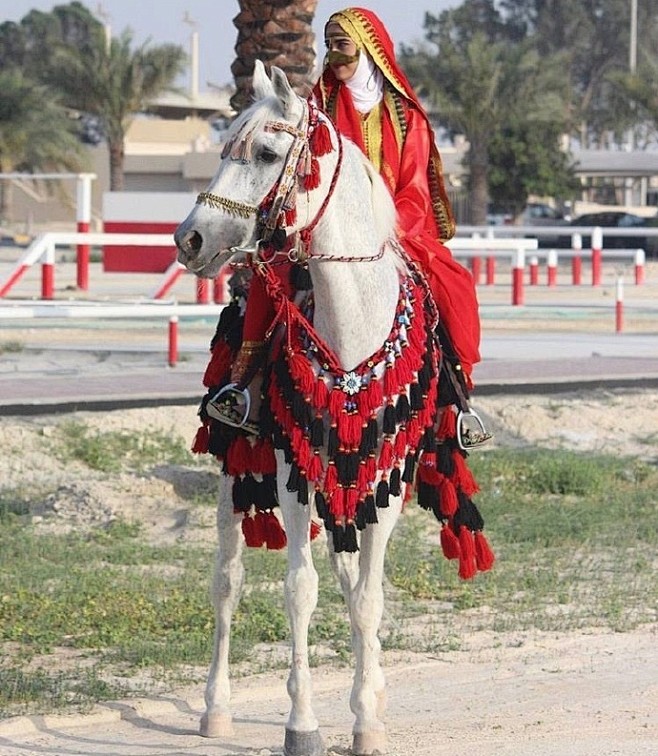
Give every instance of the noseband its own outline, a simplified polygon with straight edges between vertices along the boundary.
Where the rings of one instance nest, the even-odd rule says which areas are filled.
[[[330,126],[337,138],[339,154],[329,190],[316,216],[311,223],[299,232],[307,250],[311,232],[320,220],[333,193],[342,162],[342,144],[335,128],[327,116],[321,117],[315,104],[302,100],[303,110],[298,125],[294,126],[283,121],[267,121],[264,129],[269,132],[285,132],[293,136],[293,142],[286,155],[284,165],[278,179],[259,206],[250,205],[208,192],[200,192],[195,203],[224,211],[230,215],[246,219],[254,215],[258,217],[259,235],[254,248],[246,249],[238,248],[234,250],[257,253],[260,246],[270,243],[277,249],[284,247],[286,236],[284,229],[288,218],[296,216],[296,202],[298,181],[307,191],[319,185],[319,167],[316,157],[332,150],[330,135],[321,152],[313,150],[313,132],[320,126],[326,128]],[[248,162],[253,135],[250,131],[236,146],[237,137],[226,145],[222,156]]]

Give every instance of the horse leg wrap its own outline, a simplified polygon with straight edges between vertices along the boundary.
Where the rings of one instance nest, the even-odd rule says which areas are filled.
[[[283,752],[284,756],[325,756],[326,752],[322,739],[318,730],[310,732],[299,732],[290,730],[286,728],[284,746]]]

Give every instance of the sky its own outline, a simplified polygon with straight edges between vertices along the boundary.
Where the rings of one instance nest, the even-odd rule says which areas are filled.
[[[173,42],[182,46],[189,52],[192,27],[183,21],[185,14],[195,23],[199,36],[199,91],[208,90],[207,82],[218,85],[232,83],[230,66],[234,58],[234,48],[237,32],[231,20],[239,13],[238,0],[161,0],[157,2],[137,2],[133,0],[81,0],[96,17],[110,25],[113,35],[118,35],[127,28],[131,28],[136,43],[141,43],[150,38],[153,44]],[[422,24],[426,10],[436,14],[443,10],[460,5],[462,0],[369,0],[359,0],[353,4],[363,5],[376,12],[383,21],[396,44],[417,42],[423,39]],[[68,4],[67,0],[13,0],[1,3],[0,21],[19,21],[32,10],[50,11],[54,6]],[[349,6],[351,0],[319,0],[314,26],[319,38],[319,51],[323,51],[321,39],[324,22],[332,12]],[[189,86],[189,76],[180,82],[182,86]]]

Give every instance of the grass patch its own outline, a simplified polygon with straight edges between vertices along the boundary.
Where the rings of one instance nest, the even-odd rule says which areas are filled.
[[[542,450],[521,452],[493,451],[470,457],[483,492],[477,497],[498,559],[493,571],[466,583],[457,579],[455,562],[446,562],[438,550],[438,526],[428,514],[411,505],[395,531],[387,555],[388,594],[383,648],[440,651],[458,647],[463,634],[476,628],[501,632],[526,629],[565,631],[596,626],[622,632],[656,619],[655,543],[658,537],[658,470],[640,461]],[[172,683],[194,668],[202,678],[210,658],[214,619],[208,596],[215,547],[146,544],[139,524],[116,521],[106,529],[60,535],[40,533],[21,516],[30,506],[14,492],[0,493],[0,644],[11,651],[0,665],[0,716],[67,708],[128,694],[114,682],[138,671]],[[287,642],[288,629],[283,600],[286,553],[246,550],[246,590],[235,615],[231,661],[268,665],[267,650]],[[60,441],[69,456],[93,467],[111,456],[122,471],[134,470],[184,451],[167,437],[150,434],[148,443],[140,437],[117,433],[92,434],[72,424]],[[322,546],[315,545],[316,564],[320,577],[319,601],[309,633],[315,661],[331,650],[333,663],[350,661],[350,632],[341,594]],[[89,663],[65,672],[47,664],[35,672],[26,660],[51,656],[64,649]],[[420,636],[408,628],[423,625]]]
[[[0,354],[15,354],[24,352],[24,347],[23,343],[17,340],[7,340],[9,341],[0,342]]]
[[[81,462],[91,469],[106,472],[116,472],[123,470],[140,471],[165,459],[172,464],[190,464],[194,458],[188,448],[188,444],[180,437],[159,431],[151,431],[147,433],[138,433],[122,431],[111,431],[103,432],[90,430],[85,424],[77,422],[67,422],[59,424],[59,433],[54,453],[63,461],[74,460]]]

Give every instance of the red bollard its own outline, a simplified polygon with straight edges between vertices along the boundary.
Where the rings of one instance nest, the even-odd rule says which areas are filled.
[[[54,297],[54,270],[55,254],[54,247],[49,245],[45,252],[44,252],[42,264],[42,276],[41,299],[46,300],[52,300]]]
[[[616,288],[615,319],[615,329],[617,333],[623,332],[623,277],[617,277]]]
[[[486,259],[486,285],[494,285],[495,281],[495,276],[496,260],[494,256],[488,256]]]
[[[513,259],[512,274],[512,305],[519,306],[524,304],[524,297],[523,278],[525,263],[525,250],[517,250],[514,255]]]
[[[204,278],[197,278],[196,283],[196,300],[197,304],[209,304],[210,300],[210,293],[209,280]]]
[[[471,260],[471,273],[475,284],[479,285],[480,281],[481,271],[481,257],[472,257]]]
[[[596,226],[592,232],[592,286],[599,286],[601,282],[602,252],[603,239],[601,227]]]
[[[637,249],[635,255],[635,285],[642,285],[645,280],[645,251],[642,249]]]
[[[92,193],[91,182],[93,178],[95,178],[94,174],[79,174],[77,180],[76,195],[77,193],[77,208],[76,212],[77,228],[77,233],[88,233],[90,229],[91,213],[91,197]],[[89,268],[90,246],[87,242],[86,244],[78,244],[76,257],[77,267],[77,288],[87,292],[89,285]]]
[[[229,274],[228,272],[223,272],[213,280],[213,301],[217,304],[227,304],[229,300],[228,284]]]
[[[572,234],[572,249],[573,253],[572,262],[572,285],[581,285],[582,279],[582,238],[580,234]]]
[[[557,254],[556,250],[549,250],[547,257],[547,285],[554,288],[557,284],[557,271],[558,267]]]
[[[169,321],[168,336],[168,363],[170,367],[175,367],[178,360],[178,316],[172,316]]]
[[[530,285],[534,286],[538,285],[539,279],[539,262],[537,256],[530,257],[529,270],[529,281]]]

